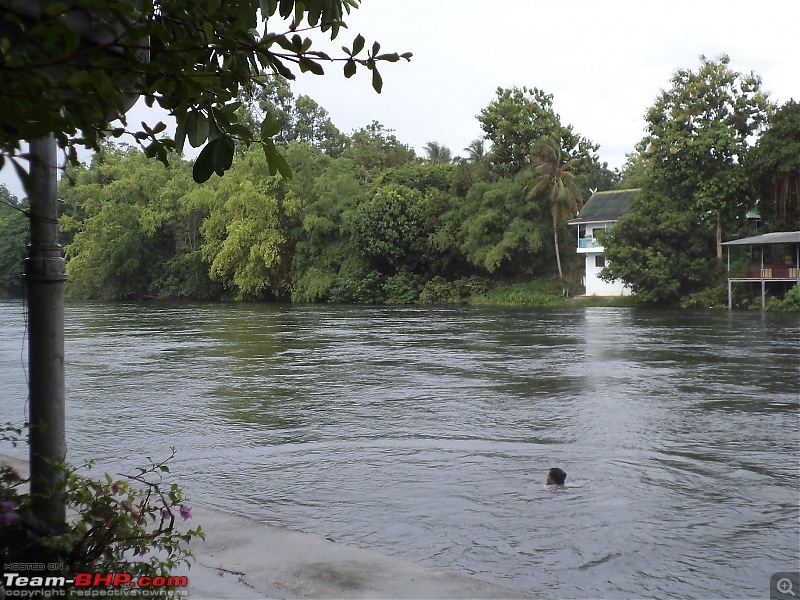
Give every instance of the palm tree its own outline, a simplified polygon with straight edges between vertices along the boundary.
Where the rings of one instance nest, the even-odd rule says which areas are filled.
[[[437,142],[429,142],[423,147],[427,155],[427,160],[431,163],[438,165],[445,164],[450,164],[452,161],[452,154],[449,148]]]
[[[537,143],[533,148],[530,158],[530,166],[524,170],[525,176],[532,177],[525,187],[527,200],[531,200],[544,193],[548,200],[553,220],[555,249],[559,275],[563,280],[563,274],[560,257],[558,233],[559,225],[576,212],[581,194],[575,182],[575,176],[572,170],[578,163],[580,159],[574,158],[562,162],[562,151],[559,144],[551,139],[546,139]]]
[[[464,150],[468,153],[467,160],[472,163],[479,164],[486,158],[487,153],[484,139],[479,138],[472,141]]]

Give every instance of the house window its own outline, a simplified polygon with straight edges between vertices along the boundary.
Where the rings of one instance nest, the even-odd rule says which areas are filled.
[[[597,268],[601,268],[605,267],[605,259],[604,255],[598,255],[600,254],[596,255],[595,256],[595,267]]]

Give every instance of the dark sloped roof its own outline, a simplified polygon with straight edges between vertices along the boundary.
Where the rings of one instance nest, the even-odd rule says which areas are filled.
[[[793,232],[776,232],[758,235],[725,242],[721,245],[766,245],[773,244],[796,243],[800,243],[800,230]]]
[[[627,190],[594,192],[576,218],[567,222],[571,225],[610,221],[615,221],[628,211],[630,200],[641,190],[637,189],[631,189]]]

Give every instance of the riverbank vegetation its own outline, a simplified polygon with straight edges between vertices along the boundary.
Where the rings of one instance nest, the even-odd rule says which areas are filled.
[[[224,177],[212,176],[206,184],[195,184],[189,161],[171,161],[168,167],[131,148],[105,144],[88,164],[69,168],[59,187],[61,240],[66,251],[69,297],[111,300],[153,298],[214,299],[355,303],[413,303],[468,302],[477,297],[484,298],[495,288],[540,279],[561,298],[578,290],[573,236],[563,222],[567,216],[553,210],[547,185],[532,194],[535,172],[517,176],[528,159],[522,150],[545,138],[556,146],[569,148],[570,173],[588,198],[590,187],[611,187],[616,177],[598,159],[596,146],[562,123],[552,106],[552,97],[536,89],[501,90],[479,117],[494,151],[482,154],[479,141],[470,147],[467,158],[448,161],[437,144],[428,144],[429,156],[421,157],[377,121],[345,136],[334,126],[324,109],[306,96],[295,97],[282,79],[275,79],[255,102],[241,108],[241,122],[258,123],[265,112],[275,116],[291,178],[272,173],[261,148],[238,146],[236,160]],[[563,282],[557,275],[556,238],[568,267]],[[528,131],[507,116],[528,115]]]
[[[580,293],[582,262],[575,253],[574,234],[564,222],[588,199],[591,189],[642,188],[631,209],[606,238],[607,276],[625,280],[636,293],[635,303],[699,306],[723,306],[725,269],[719,258],[719,241],[754,233],[744,214],[756,205],[761,213],[761,231],[800,228],[800,106],[792,100],[776,110],[768,101],[757,77],[731,72],[725,57],[716,62],[702,59],[699,71],[680,70],[647,114],[648,132],[619,174],[599,160],[597,146],[560,121],[551,96],[536,88],[501,89],[477,117],[485,135],[464,148],[462,159],[437,142],[429,142],[420,157],[382,124],[374,121],[348,135],[338,130],[323,107],[307,96],[295,96],[284,79],[272,78],[262,92],[238,109],[237,120],[255,129],[270,114],[292,178],[276,173],[259,146],[236,145],[233,165],[224,175],[196,184],[191,161],[171,160],[167,166],[128,146],[102,145],[87,165],[70,166],[59,187],[61,240],[67,258],[69,297],[108,300],[151,298],[352,303],[461,303],[553,306],[570,302]],[[0,288],[12,296],[20,293],[20,267],[26,243],[25,205],[0,187]]]
[[[663,91],[646,114],[647,134],[630,157],[624,178],[643,190],[632,200],[632,210],[622,217],[604,239],[606,259],[605,277],[624,280],[640,301],[653,304],[680,304],[711,306],[726,304],[726,292],[718,293],[726,275],[721,242],[750,235],[771,231],[800,229],[800,105],[791,100],[778,109],[769,102],[758,75],[731,71],[728,56],[714,62],[703,57],[698,70],[679,69],[671,80],[671,87]],[[760,212],[760,224],[751,212],[753,208]]]

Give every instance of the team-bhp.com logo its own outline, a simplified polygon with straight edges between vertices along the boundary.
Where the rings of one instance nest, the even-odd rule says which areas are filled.
[[[186,591],[177,588],[186,588],[189,579],[185,576],[134,576],[129,573],[101,573],[79,572],[71,580],[63,576],[44,576],[15,572],[3,572],[2,588],[0,596],[4,593],[6,598],[66,597],[68,587],[70,596],[98,597],[103,596],[172,597],[188,595]]]

